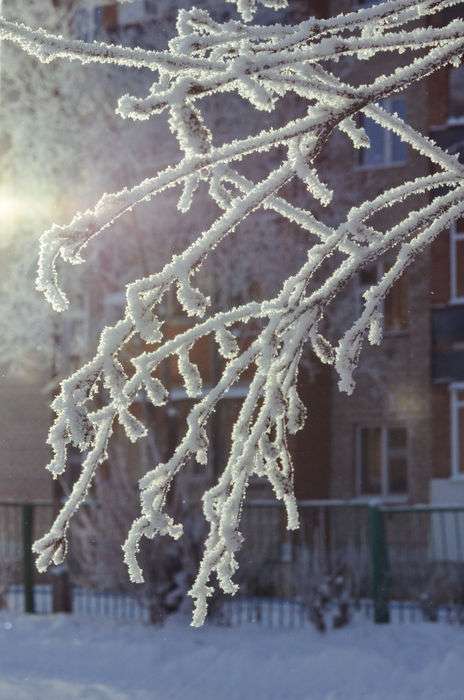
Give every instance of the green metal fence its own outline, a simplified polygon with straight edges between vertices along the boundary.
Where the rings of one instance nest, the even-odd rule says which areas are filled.
[[[335,621],[348,605],[351,611],[360,610],[378,623],[387,623],[393,619],[464,622],[464,507],[442,506],[387,506],[377,503],[366,504],[353,501],[304,501],[299,504],[301,528],[294,532],[287,532],[283,509],[275,501],[252,501],[243,511],[242,529],[245,539],[240,555],[240,567],[236,577],[241,589],[235,598],[218,596],[213,602],[213,615],[216,620],[228,624],[256,621],[278,626],[304,625],[311,620],[318,625],[327,610]],[[54,510],[51,503],[0,503],[0,604],[19,611],[46,613],[73,609],[76,614],[146,620],[149,616],[140,601],[128,594],[77,586],[63,574],[39,575],[35,569],[31,549],[32,541],[50,527]]]
[[[5,502],[0,504],[0,605],[6,606],[9,591],[14,587],[21,586],[24,612],[35,612],[35,587],[46,583],[50,577],[37,574],[34,564],[32,550],[33,540],[50,527],[54,513],[53,505],[49,502],[22,503],[16,502]]]
[[[445,620],[464,623],[464,507],[444,506],[388,506],[373,502],[369,504],[352,501],[306,501],[299,504],[301,529],[292,533],[286,532],[283,509],[274,502],[260,501],[249,504],[244,510],[243,527],[245,538],[238,575],[241,590],[234,600],[224,598],[220,610],[225,622],[232,624],[245,620],[266,620],[272,624],[301,624],[308,619],[320,615],[321,606],[338,609],[341,599],[348,601],[352,611],[361,610],[377,623],[388,623],[394,618],[400,621],[426,620],[430,621]]]

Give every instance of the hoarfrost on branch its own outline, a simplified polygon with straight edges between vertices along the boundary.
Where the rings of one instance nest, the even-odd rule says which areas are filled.
[[[365,339],[375,345],[381,342],[383,301],[393,284],[427,245],[464,211],[464,165],[379,103],[385,98],[451,63],[459,64],[464,51],[464,21],[431,24],[425,20],[463,0],[392,0],[327,19],[311,18],[295,26],[247,24],[258,9],[256,0],[235,0],[243,21],[216,22],[204,9],[179,10],[176,35],[165,52],[65,39],[0,18],[0,38],[18,43],[26,52],[47,63],[60,58],[149,69],[156,77],[147,97],[121,96],[116,112],[124,119],[145,120],[166,112],[183,158],[130,189],[104,195],[93,209],[77,214],[68,225],[54,226],[42,235],[37,285],[57,312],[66,309],[69,302],[59,283],[58,259],[79,265],[90,241],[139,204],[169,188],[181,186],[178,209],[187,213],[202,182],[223,213],[181,254],[176,256],[160,271],[127,285],[125,317],[102,332],[96,357],[64,381],[52,405],[57,417],[48,436],[54,455],[48,467],[55,478],[65,470],[70,445],[86,454],[80,475],[49,533],[34,544],[40,571],[66,557],[68,523],[85,498],[97,468],[104,459],[115,421],[120,422],[131,442],[146,436],[147,428],[130,410],[141,391],[155,407],[165,403],[169,394],[155,373],[162,363],[175,356],[188,396],[197,399],[187,419],[186,433],[167,462],[157,465],[140,480],[141,516],[133,523],[123,548],[131,580],[144,580],[137,556],[141,540],[167,534],[176,539],[182,535],[182,526],[167,513],[166,506],[173,479],[191,457],[205,465],[208,447],[207,424],[219,401],[246,371],[253,376],[233,430],[230,453],[218,482],[203,495],[204,513],[210,528],[198,574],[190,592],[195,603],[193,625],[204,623],[214,573],[222,590],[233,595],[238,590],[233,578],[241,545],[240,518],[250,476],[266,476],[287,511],[287,528],[298,528],[298,511],[293,489],[293,468],[286,438],[303,427],[306,410],[295,388],[303,347],[308,342],[321,362],[335,365],[341,391],[353,392],[353,374]],[[272,210],[307,232],[309,253],[298,271],[286,280],[278,294],[262,303],[252,302],[214,314],[210,300],[196,286],[195,279],[209,253],[256,210]],[[308,209],[295,206],[280,192],[291,180],[302,180],[312,198],[329,207],[333,195],[318,169],[318,158],[334,130],[341,130],[357,149],[369,147],[368,136],[356,118],[361,112],[434,163],[434,173],[406,182],[352,208],[343,223],[328,227]],[[292,92],[306,103],[305,115],[281,123],[257,134],[216,146],[201,109],[206,96],[234,91],[259,111],[273,112],[280,97]],[[333,344],[322,335],[321,325],[347,283],[364,267],[389,251],[395,251],[394,265],[364,295],[365,305],[357,321]],[[404,54],[396,68],[356,87],[335,74],[339,58],[367,61],[383,52]],[[213,336],[227,364],[216,385],[204,392],[199,368],[191,361],[191,348],[204,336]],[[156,309],[173,288],[186,314],[194,319],[192,327],[167,340]],[[279,148],[280,164],[259,182],[243,175],[233,166],[247,156]],[[385,231],[376,230],[372,220],[388,207],[427,192],[434,196]],[[145,350],[132,358],[133,371],[127,374],[118,356],[136,336],[145,342]],[[257,337],[246,348],[240,347],[232,328],[258,319]],[[310,288],[325,262],[337,254],[342,259],[315,288]],[[107,402],[96,410],[93,398],[104,386]],[[285,0],[262,0],[261,5],[276,9],[286,6]]]

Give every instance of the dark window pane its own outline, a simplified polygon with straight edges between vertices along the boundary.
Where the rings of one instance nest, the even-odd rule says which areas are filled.
[[[407,158],[407,147],[405,143],[396,135],[392,134],[391,139],[392,139],[391,146],[392,151],[391,154],[391,163],[404,163]]]
[[[464,66],[461,65],[459,68],[452,68],[450,72],[449,83],[449,115],[451,118],[455,118],[464,116]]]
[[[464,297],[464,240],[459,240],[455,242],[455,263],[456,283],[456,287],[455,291],[456,297]]]
[[[359,273],[359,282],[362,287],[366,287],[370,286],[378,281],[378,273],[376,265],[371,265],[362,269]]]
[[[407,445],[407,430],[403,428],[392,428],[388,430],[388,450],[395,449],[406,449]]]
[[[457,439],[459,454],[459,461],[458,466],[460,474],[464,474],[464,411],[461,407],[458,411],[458,419],[457,423],[458,429],[458,441]]]
[[[405,494],[407,491],[407,461],[406,456],[399,456],[397,457],[390,458],[389,463],[388,478],[389,476],[389,492],[392,494]]]
[[[381,428],[364,428],[360,430],[361,453],[361,492],[364,494],[370,494],[374,495],[381,494],[382,490],[381,457]]]
[[[361,149],[360,154],[360,164],[365,165],[382,165],[385,161],[385,130],[376,123],[370,119],[367,118],[362,122],[370,141],[370,148]]]
[[[406,161],[407,157],[407,146],[400,138],[391,132],[386,130],[368,118],[362,118],[362,123],[370,140],[371,148],[360,150],[360,164],[371,166],[386,164],[402,163]],[[406,110],[404,98],[400,97],[389,101],[384,102],[383,105],[389,112],[396,114],[401,118],[405,117]]]

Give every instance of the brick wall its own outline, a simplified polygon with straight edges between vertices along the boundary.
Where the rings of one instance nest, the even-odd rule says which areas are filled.
[[[408,497],[410,501],[422,501],[428,498],[428,483],[432,473],[430,422],[431,403],[430,396],[430,255],[428,251],[418,259],[407,274],[407,293],[408,327],[404,332],[387,334],[380,348],[366,348],[361,357],[359,369],[356,374],[357,386],[352,396],[348,397],[338,392],[336,376],[332,377],[332,394],[330,462],[330,496],[338,498],[356,497],[355,435],[357,426],[404,426],[408,432]],[[337,186],[337,172],[342,171],[344,185],[334,204],[338,218],[351,206],[365,199],[371,199],[389,187],[428,173],[429,163],[410,149],[405,166],[364,169],[357,168],[357,156],[348,142],[340,136],[335,136],[325,160],[325,171],[330,173]],[[405,93],[407,120],[425,134],[428,130],[430,92],[427,83],[411,86]],[[409,211],[408,206],[396,207],[388,212],[379,224],[389,227]],[[372,76],[372,63],[356,62],[356,82],[368,83]],[[379,58],[375,72],[387,72],[392,65],[397,65],[398,57],[386,55]],[[332,3],[332,11],[347,11],[355,5],[349,0]],[[355,294],[354,289],[346,289],[346,294]]]
[[[45,443],[52,415],[48,407],[48,397],[42,392],[46,382],[46,377],[22,378],[2,376],[0,380],[0,501],[10,500],[31,501],[51,498],[53,482],[50,474],[44,468],[50,459],[50,452]]]

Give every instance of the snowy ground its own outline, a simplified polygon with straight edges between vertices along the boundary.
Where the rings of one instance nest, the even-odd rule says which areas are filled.
[[[388,700],[464,700],[464,628],[422,623],[376,627],[371,622],[360,620],[348,628],[320,636],[311,628],[289,631],[267,629],[254,625],[231,629],[210,626],[199,631],[190,629],[184,619],[180,618],[159,629],[138,623],[118,623],[105,620],[92,621],[61,616],[14,616],[1,613],[0,618],[0,700]]]

